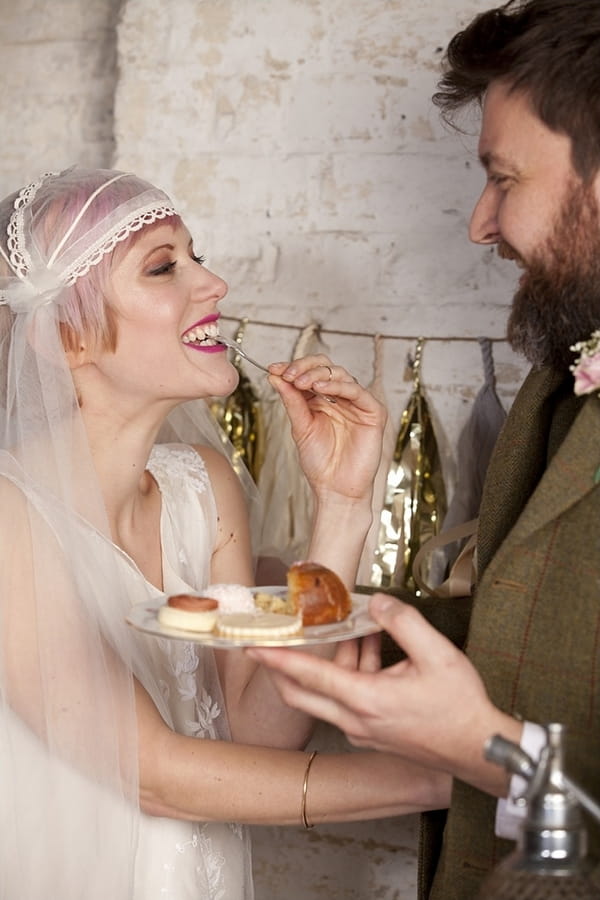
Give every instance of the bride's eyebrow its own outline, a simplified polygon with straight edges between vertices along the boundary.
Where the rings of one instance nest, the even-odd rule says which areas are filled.
[[[175,246],[170,243],[166,243],[161,245],[157,245],[147,252],[141,261],[142,265],[150,258],[153,254],[162,249],[166,249],[172,252],[175,250]]]
[[[171,252],[175,252],[176,248],[176,244],[169,242],[165,242],[165,243],[158,245],[152,247],[144,256],[141,261],[142,266],[155,252],[165,249]],[[190,236],[188,243],[188,250],[193,247],[194,242],[192,237]]]

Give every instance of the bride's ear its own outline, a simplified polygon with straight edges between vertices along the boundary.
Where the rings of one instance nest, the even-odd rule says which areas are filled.
[[[93,354],[87,339],[76,334],[72,328],[64,323],[59,323],[59,338],[65,357],[68,366],[72,371],[92,361]],[[55,350],[47,351],[46,342],[40,338],[35,327],[30,327],[27,336],[28,343],[38,355],[47,360],[54,359]]]
[[[83,341],[80,341],[76,347],[69,347],[65,348],[65,354],[68,366],[72,371],[77,369],[91,361],[91,355],[88,351],[87,347]]]
[[[89,341],[83,336],[78,334],[67,324],[61,323],[59,327],[67,364],[72,371],[77,369],[91,361],[92,354],[89,347]]]

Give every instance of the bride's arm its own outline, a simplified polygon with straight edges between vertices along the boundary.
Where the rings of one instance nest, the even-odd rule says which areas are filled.
[[[215,653],[233,741],[285,748],[302,748],[309,738],[314,727],[314,720],[305,714],[292,709],[283,702],[268,671],[254,662],[241,650],[226,650]],[[211,564],[211,582],[253,585],[253,577],[248,520],[245,499],[240,484],[227,459],[216,451],[202,447],[198,447],[207,467],[217,506],[217,541]]]
[[[309,757],[305,753],[195,738],[177,734],[166,725],[152,699],[126,667],[101,638],[94,619],[89,617],[70,579],[58,541],[34,509],[25,502],[21,493],[0,481],[0,494],[5,510],[10,506],[10,527],[1,528],[0,557],[0,608],[2,631],[0,675],[5,701],[47,751],[49,761],[63,762],[114,792],[128,796],[136,754],[139,762],[139,787],[141,807],[150,814],[193,820],[300,824],[303,782]],[[423,769],[404,765],[399,758],[373,753],[351,753],[317,757],[313,762],[308,783],[306,812],[310,822],[359,819],[405,812],[446,803],[445,779]],[[37,552],[44,558],[33,561],[30,545],[35,535]],[[44,581],[35,590],[35,573],[43,573]],[[11,720],[8,708],[4,710],[3,725]]]
[[[372,490],[381,455],[383,432],[387,415],[384,407],[343,368],[322,355],[299,358],[288,364],[270,365],[270,383],[279,392],[291,423],[292,435],[296,443],[301,467],[311,487],[315,501],[315,512],[308,558],[332,568],[351,590],[354,583],[364,543],[372,518]]]
[[[372,487],[379,462],[386,414],[381,404],[342,367],[320,355],[298,359],[289,364],[275,364],[270,367],[272,385],[279,392],[289,417],[302,468],[311,486],[315,500],[315,514],[308,558],[329,566],[352,588],[366,534],[371,522]],[[313,721],[283,703],[267,672],[237,651],[226,651],[218,661],[220,674],[234,740],[278,747],[303,747],[312,732]],[[251,584],[251,561],[247,517],[241,489],[226,460],[214,452],[200,450],[207,464],[218,511],[218,538],[212,561],[212,580]],[[335,649],[325,644],[313,650],[316,655],[331,656]]]
[[[142,808],[151,815],[203,821],[231,821],[250,824],[300,825],[304,777],[309,757],[307,753],[185,737],[168,730],[146,692],[137,684],[137,701],[140,755],[140,800]],[[307,781],[306,818],[312,824],[369,819],[446,807],[449,803],[450,778],[444,774],[408,763],[395,755],[373,752],[350,752],[334,754],[318,754],[313,761]]]
[[[189,819],[291,824],[300,824],[303,782],[309,756],[305,753],[187,737],[173,732],[165,723],[147,692],[134,680],[135,698],[131,690],[131,673],[100,637],[94,618],[89,618],[70,580],[59,542],[18,491],[9,489],[0,481],[0,496],[10,511],[10,528],[3,528],[0,545],[1,607],[3,640],[1,673],[4,699],[58,763],[62,760],[113,790],[127,790],[131,782],[131,755],[138,754],[140,802],[147,813]],[[448,781],[443,775],[401,762],[400,757],[360,752],[317,757],[312,764],[308,785],[306,813],[310,822],[361,819],[435,807],[447,803]],[[43,556],[34,567],[30,546],[32,534]],[[44,583],[35,591],[35,571],[44,573]],[[129,719],[129,708],[135,699],[135,721]]]

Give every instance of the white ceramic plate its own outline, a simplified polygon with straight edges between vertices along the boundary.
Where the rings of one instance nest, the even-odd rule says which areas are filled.
[[[368,595],[351,593],[353,608],[350,616],[342,622],[329,625],[313,626],[305,627],[301,633],[285,638],[245,638],[233,639],[222,637],[214,633],[195,632],[169,628],[158,621],[158,609],[165,602],[164,598],[134,606],[130,612],[126,621],[135,628],[155,637],[182,640],[220,649],[235,648],[247,646],[305,646],[337,642],[367,635],[382,630],[368,615]],[[287,587],[277,586],[260,586],[256,590],[265,593],[284,596],[287,591]]]

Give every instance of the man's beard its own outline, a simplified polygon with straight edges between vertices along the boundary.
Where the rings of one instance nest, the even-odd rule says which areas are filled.
[[[535,366],[549,365],[559,370],[567,370],[574,360],[574,353],[569,348],[578,341],[586,340],[594,330],[600,328],[600,214],[595,196],[590,188],[577,184],[572,187],[559,215],[552,234],[542,252],[527,262],[527,271],[514,298],[507,331],[508,340],[514,350],[521,353]],[[504,243],[498,248],[501,255],[514,257],[519,256]]]

